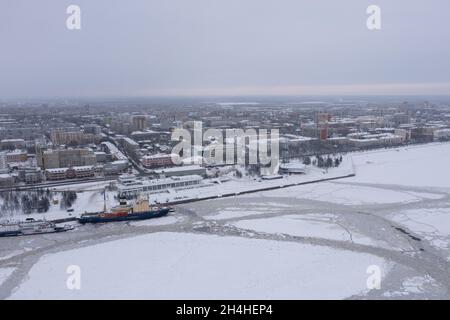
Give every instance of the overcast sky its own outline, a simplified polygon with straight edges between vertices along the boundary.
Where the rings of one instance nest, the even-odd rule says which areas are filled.
[[[393,94],[450,94],[450,0],[440,0],[196,0],[0,0],[0,98],[21,97],[61,97],[201,95],[224,95]],[[382,12],[382,30],[370,32],[366,27],[366,7],[371,4],[380,5]],[[71,3],[81,6],[81,30],[71,31],[66,28],[66,9]]]

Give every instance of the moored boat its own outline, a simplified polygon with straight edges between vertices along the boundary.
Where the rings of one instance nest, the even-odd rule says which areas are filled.
[[[73,226],[66,225],[61,227],[50,221],[42,220],[27,219],[26,221],[13,222],[9,222],[0,224],[0,237],[5,237],[22,236],[43,234],[63,232],[68,231],[73,229]]]

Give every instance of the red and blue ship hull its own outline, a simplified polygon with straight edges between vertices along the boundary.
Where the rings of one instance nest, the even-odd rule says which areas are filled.
[[[169,208],[160,208],[162,209],[141,212],[137,213],[109,214],[102,214],[84,215],[79,218],[78,221],[83,224],[88,223],[98,223],[113,222],[128,221],[143,220],[161,217],[166,216],[169,212]]]

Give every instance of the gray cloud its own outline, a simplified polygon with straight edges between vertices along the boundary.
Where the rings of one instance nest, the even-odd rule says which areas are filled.
[[[42,0],[38,1],[2,0],[0,7],[0,97],[54,97],[151,95],[242,94],[323,94],[339,92],[372,93],[382,94],[384,89],[391,95],[397,87],[400,93],[423,93],[450,94],[450,28],[446,27],[450,12],[450,3],[446,0],[415,1],[361,0],[336,1],[332,0],[135,0]],[[82,8],[82,31],[70,31],[65,28],[66,6],[77,3]],[[373,32],[366,30],[366,9],[369,4],[378,4],[382,10],[382,30]]]

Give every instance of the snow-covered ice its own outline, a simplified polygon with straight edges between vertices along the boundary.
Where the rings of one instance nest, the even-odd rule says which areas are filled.
[[[397,213],[392,214],[392,219],[406,226],[410,229],[421,234],[437,235],[450,237],[450,208],[424,208],[420,209],[415,209],[407,210]]]
[[[29,243],[0,239],[8,247],[7,258],[0,261],[0,268],[16,267],[22,270],[10,276],[7,287],[0,285],[0,296],[15,298],[177,298],[181,299],[214,298],[248,299],[269,298],[390,298],[450,298],[450,286],[450,217],[450,144],[442,143],[357,153],[352,153],[356,172],[356,177],[240,195],[242,191],[261,186],[276,187],[280,184],[307,181],[327,176],[319,169],[304,176],[290,176],[283,181],[277,180],[260,182],[249,179],[236,179],[210,187],[163,194],[159,197],[205,197],[215,194],[237,193],[235,196],[179,205],[173,216],[141,222],[80,227],[64,235],[37,236]],[[102,192],[93,190],[79,194],[74,215],[82,213],[88,204],[93,211],[103,206]],[[379,265],[386,273],[381,290],[366,291],[367,269],[368,265]],[[66,289],[66,267],[72,264],[80,265],[82,272],[82,290],[74,291]],[[345,166],[329,173],[332,177],[349,172],[349,160]],[[55,207],[46,215],[60,217],[68,214]],[[28,266],[26,256],[35,254],[40,258],[36,264]],[[28,250],[19,256],[8,256],[25,248]],[[73,242],[62,240],[73,238]]]
[[[422,199],[421,195],[416,193],[388,190],[380,188],[350,185],[342,183],[330,182],[323,182],[309,185],[301,185],[279,190],[272,190],[264,193],[265,196],[294,198],[301,199],[309,199],[340,204],[351,205],[379,204],[400,203],[405,203],[418,201]],[[429,197],[435,197],[439,198],[441,196],[432,194],[428,196]],[[251,195],[245,195],[243,196],[251,197]],[[425,194],[423,197],[427,197]]]
[[[67,251],[45,256],[33,267],[28,278],[10,298],[17,299],[35,299],[39,298],[72,299],[99,298],[152,299],[273,299],[318,298],[333,299],[344,298],[362,291],[366,289],[367,267],[371,265],[384,265],[384,260],[376,256],[296,243],[177,233],[155,233]],[[69,265],[78,265],[81,269],[81,290],[70,290],[66,288],[67,275],[66,270]]]
[[[241,207],[229,207],[225,209],[221,209],[220,211],[212,211],[212,213],[204,216],[205,219],[210,220],[223,220],[230,219],[241,218],[254,215],[266,214],[270,210],[279,211],[276,205],[270,206],[260,206],[260,204],[254,204],[251,209],[244,209]]]
[[[23,253],[23,250],[15,250],[11,252],[10,252],[7,254],[0,253],[0,261],[2,260],[6,260],[10,258],[20,254]]]
[[[0,284],[1,286],[3,282],[14,272],[15,268],[0,268]]]
[[[176,223],[181,220],[181,219],[182,218],[169,215],[170,216],[161,217],[157,219],[155,219],[136,221],[130,222],[131,225],[136,226],[156,226],[167,225]]]
[[[391,215],[391,219],[405,226],[422,237],[428,240],[434,247],[441,249],[448,250],[448,257],[450,260],[450,208],[446,207],[447,208],[430,208],[412,209],[394,213]]]
[[[343,241],[348,241],[361,244],[369,245],[373,245],[376,243],[370,238],[345,228],[337,222],[334,215],[320,214],[313,215],[291,215],[262,219],[240,220],[232,224],[240,228],[254,230],[254,231],[272,233],[279,233],[304,237],[309,237],[322,238]]]

